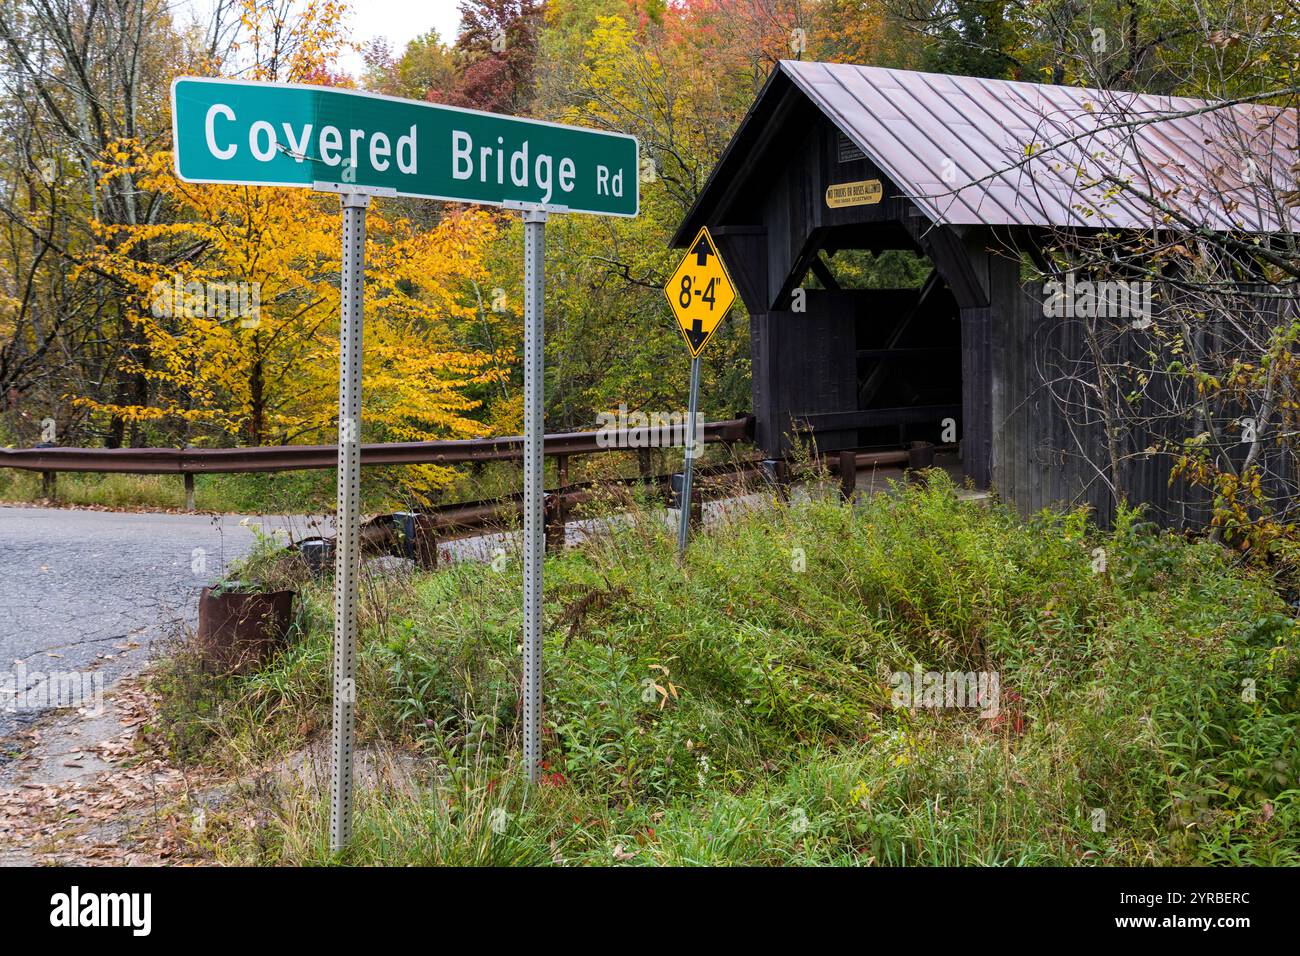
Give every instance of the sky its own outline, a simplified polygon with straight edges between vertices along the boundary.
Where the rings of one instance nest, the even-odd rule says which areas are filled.
[[[353,41],[362,42],[379,37],[386,37],[394,51],[400,54],[407,42],[432,28],[437,30],[442,41],[449,44],[454,42],[460,19],[459,0],[424,0],[420,3],[409,0],[356,0],[351,4],[353,12],[350,25]],[[345,58],[344,66],[352,73],[359,73],[363,65],[359,54]]]
[[[351,14],[349,23],[352,39],[360,44],[378,37],[387,37],[393,50],[400,54],[408,41],[432,29],[436,29],[444,43],[453,43],[460,23],[459,0],[358,0],[350,0]],[[210,0],[179,0],[173,6],[173,10],[188,11],[204,19],[209,16]],[[343,58],[342,67],[355,75],[361,72],[363,66],[360,54],[351,54]]]

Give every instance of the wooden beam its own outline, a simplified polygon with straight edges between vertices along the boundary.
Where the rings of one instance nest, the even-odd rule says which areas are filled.
[[[815,109],[805,95],[788,81],[770,115],[761,125],[753,143],[745,146],[743,157],[737,169],[730,177],[723,191],[710,210],[698,210],[704,214],[702,222],[719,224],[732,219],[731,211],[739,197],[740,190],[750,184],[757,164],[767,159],[767,148],[780,133],[795,107],[802,104],[811,109]],[[729,154],[733,145],[740,148],[741,130],[728,148]],[[720,172],[724,162],[731,156],[725,156],[715,167],[714,176]],[[776,76],[773,82],[779,82],[783,77]]]
[[[886,348],[893,348],[903,337],[915,317],[922,311],[931,295],[944,284],[939,269],[934,268],[921,289],[913,306],[900,320],[890,334],[886,342]],[[859,405],[869,404],[884,384],[887,374],[887,370],[884,363],[879,363],[866,376],[858,391]]]
[[[750,315],[767,311],[768,276],[767,269],[767,232],[763,226],[750,226],[722,225],[711,229],[711,233],[717,244],[720,253]]]
[[[841,291],[841,287],[835,277],[831,272],[824,261],[817,255],[810,261],[810,268],[813,273],[827,290],[834,291]]]
[[[962,411],[961,405],[936,405],[932,406],[912,406],[839,412],[817,413],[791,416],[803,429],[810,431],[857,429],[900,424],[939,423],[942,419],[950,417],[958,418]]]
[[[988,307],[990,297],[976,274],[969,251],[956,234],[953,226],[932,226],[925,220],[905,219],[902,223],[933,264],[961,308]]]
[[[785,282],[778,291],[770,306],[772,311],[785,312],[790,310],[792,297],[795,289],[800,287],[812,264],[819,259],[822,244],[827,234],[826,228],[815,228],[809,234],[789,269]]]

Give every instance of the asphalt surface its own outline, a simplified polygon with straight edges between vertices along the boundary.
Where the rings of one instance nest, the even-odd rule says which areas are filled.
[[[43,676],[53,671],[104,674],[94,681],[80,680],[88,688],[101,679],[105,687],[143,666],[155,648],[196,620],[198,590],[220,576],[225,566],[247,552],[254,542],[252,530],[240,524],[241,517],[0,507],[0,738],[35,719],[46,709],[36,705],[50,697],[39,692]],[[17,707],[11,690],[21,683],[32,693]]]
[[[247,553],[255,541],[253,531],[240,521],[256,522],[266,531],[283,527],[295,539],[333,531],[327,518],[140,513],[0,506],[0,740],[48,711],[50,675],[76,673],[81,688],[109,687],[123,677],[136,672],[196,622],[199,590],[221,577],[227,566]],[[519,549],[519,534],[489,534],[442,543],[442,561],[491,561],[499,551]],[[574,543],[615,529],[620,522],[598,519],[570,522],[568,539]],[[705,503],[706,523],[748,499]],[[671,531],[676,528],[676,511],[661,515]],[[25,691],[22,701],[15,698],[14,688]]]

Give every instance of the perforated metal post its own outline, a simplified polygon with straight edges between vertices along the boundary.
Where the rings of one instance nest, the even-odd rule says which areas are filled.
[[[541,755],[540,725],[541,721],[543,668],[542,647],[542,567],[544,546],[543,495],[544,258],[546,210],[525,209],[523,213],[525,240],[524,260],[525,380],[524,403],[524,538],[523,737],[524,760],[528,782],[538,781]]]
[[[360,569],[358,525],[360,470],[361,380],[362,365],[365,220],[370,196],[345,192],[340,196],[342,209],[342,243],[336,557],[333,662],[333,739],[331,824],[331,849],[337,853],[350,842],[352,830],[353,766],[358,580]]]
[[[690,379],[688,422],[686,430],[686,450],[684,472],[679,503],[681,507],[678,535],[678,545],[679,557],[684,556],[687,542],[692,499],[692,483],[694,460],[697,449],[696,421],[697,417],[700,370],[700,360],[698,356],[692,359]]]

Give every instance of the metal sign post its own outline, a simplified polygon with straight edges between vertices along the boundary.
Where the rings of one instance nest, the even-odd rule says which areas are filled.
[[[688,250],[666,282],[664,292],[692,359],[690,378],[689,405],[685,460],[680,489],[680,514],[678,536],[679,559],[684,556],[688,538],[690,516],[694,459],[697,453],[697,421],[700,378],[700,355],[715,333],[735,299],[735,287],[707,228],[701,228]]]
[[[342,214],[337,496],[335,556],[331,810],[331,850],[338,853],[350,841],[352,828],[353,754],[356,697],[355,664],[357,641],[357,608],[360,561],[359,525],[361,404],[363,341],[366,214],[372,195],[393,195],[392,189],[358,187],[328,182],[313,184],[318,191],[339,193]]]
[[[523,210],[525,229],[525,367],[524,753],[529,781],[537,781],[541,756],[543,487],[543,272],[544,226],[549,210],[631,218],[639,214],[640,187],[637,138],[628,135],[328,87],[181,77],[171,85],[175,173],[182,182],[301,187],[340,193],[343,210],[343,235],[334,655],[334,684],[331,846],[337,852],[349,842],[352,826],[357,591],[360,568],[358,527],[365,214],[371,196],[403,196],[484,204]]]
[[[688,422],[686,433],[685,463],[679,503],[681,507],[678,534],[678,547],[679,557],[684,556],[687,543],[691,504],[693,469],[697,446],[696,424],[700,378],[700,357],[697,355],[692,358],[690,378]]]
[[[532,208],[523,210],[524,234],[524,364],[525,368],[523,489],[524,529],[523,748],[527,779],[533,784],[539,779],[541,752],[540,725],[541,721],[543,664],[542,649],[542,618],[544,531],[543,525],[544,315],[544,261],[546,209]]]
[[[334,601],[331,850],[338,853],[351,840],[352,822],[353,758],[358,579],[360,570],[358,531],[364,271],[366,213],[371,197],[356,191],[341,194],[342,228],[338,448],[336,567]]]

